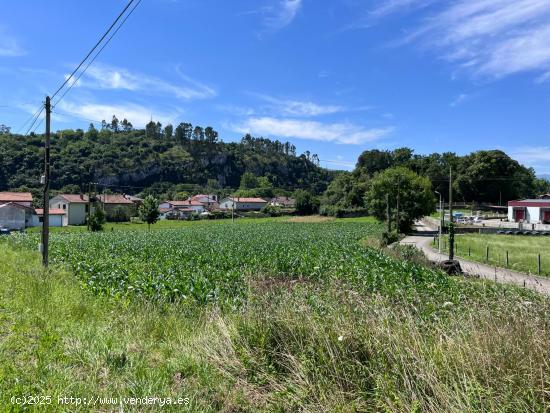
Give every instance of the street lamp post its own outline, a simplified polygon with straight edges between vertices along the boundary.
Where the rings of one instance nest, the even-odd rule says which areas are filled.
[[[442,201],[442,195],[440,192],[436,191],[434,192],[439,195],[439,205],[441,216],[439,227],[439,235],[438,250],[441,255],[442,249],[441,251],[442,237],[442,233],[444,218],[444,213]]]

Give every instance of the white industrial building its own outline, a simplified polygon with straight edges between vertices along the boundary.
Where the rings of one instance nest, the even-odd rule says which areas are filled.
[[[513,222],[533,224],[550,224],[550,199],[527,199],[525,200],[508,201],[508,221]]]

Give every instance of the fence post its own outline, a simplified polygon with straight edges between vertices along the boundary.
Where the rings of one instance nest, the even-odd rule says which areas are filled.
[[[506,268],[509,268],[509,253],[507,249],[506,252]]]
[[[486,249],[486,262],[490,261],[489,260],[489,247],[487,244]]]
[[[538,275],[541,275],[541,255],[539,252],[538,257]]]
[[[469,246],[468,249],[468,256],[471,256],[471,246]]]

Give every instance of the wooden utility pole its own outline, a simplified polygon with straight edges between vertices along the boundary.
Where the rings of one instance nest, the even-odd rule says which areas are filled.
[[[398,178],[397,190],[396,203],[396,230],[399,235],[400,231],[400,175]]]
[[[450,215],[449,222],[449,260],[454,260],[454,229],[453,206],[453,201],[452,178],[452,165],[449,170],[449,211]]]
[[[390,195],[388,192],[386,195],[386,213],[387,225],[387,229],[388,233],[391,233],[391,214],[390,199]]]
[[[41,248],[44,268],[48,266],[49,236],[49,200],[50,178],[50,128],[51,106],[50,97],[47,95],[45,105],[46,128],[45,133],[45,160],[43,198],[43,218]]]

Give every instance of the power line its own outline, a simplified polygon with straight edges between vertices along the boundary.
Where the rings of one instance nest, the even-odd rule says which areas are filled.
[[[138,7],[142,0],[139,0],[135,5],[125,17],[119,25],[107,40],[97,52],[75,79],[53,105],[55,107],[73,87],[87,70],[105,48],[110,42],[133,12]]]
[[[24,136],[27,136],[40,116],[44,109],[44,106],[41,106],[39,110],[34,117],[34,119],[27,130],[27,131]]]
[[[105,38],[120,19],[126,11],[135,0],[130,0],[115,20],[94,46],[88,53],[85,57],[65,80],[52,96],[52,100],[70,80],[81,67],[84,63],[92,54],[97,48]]]

